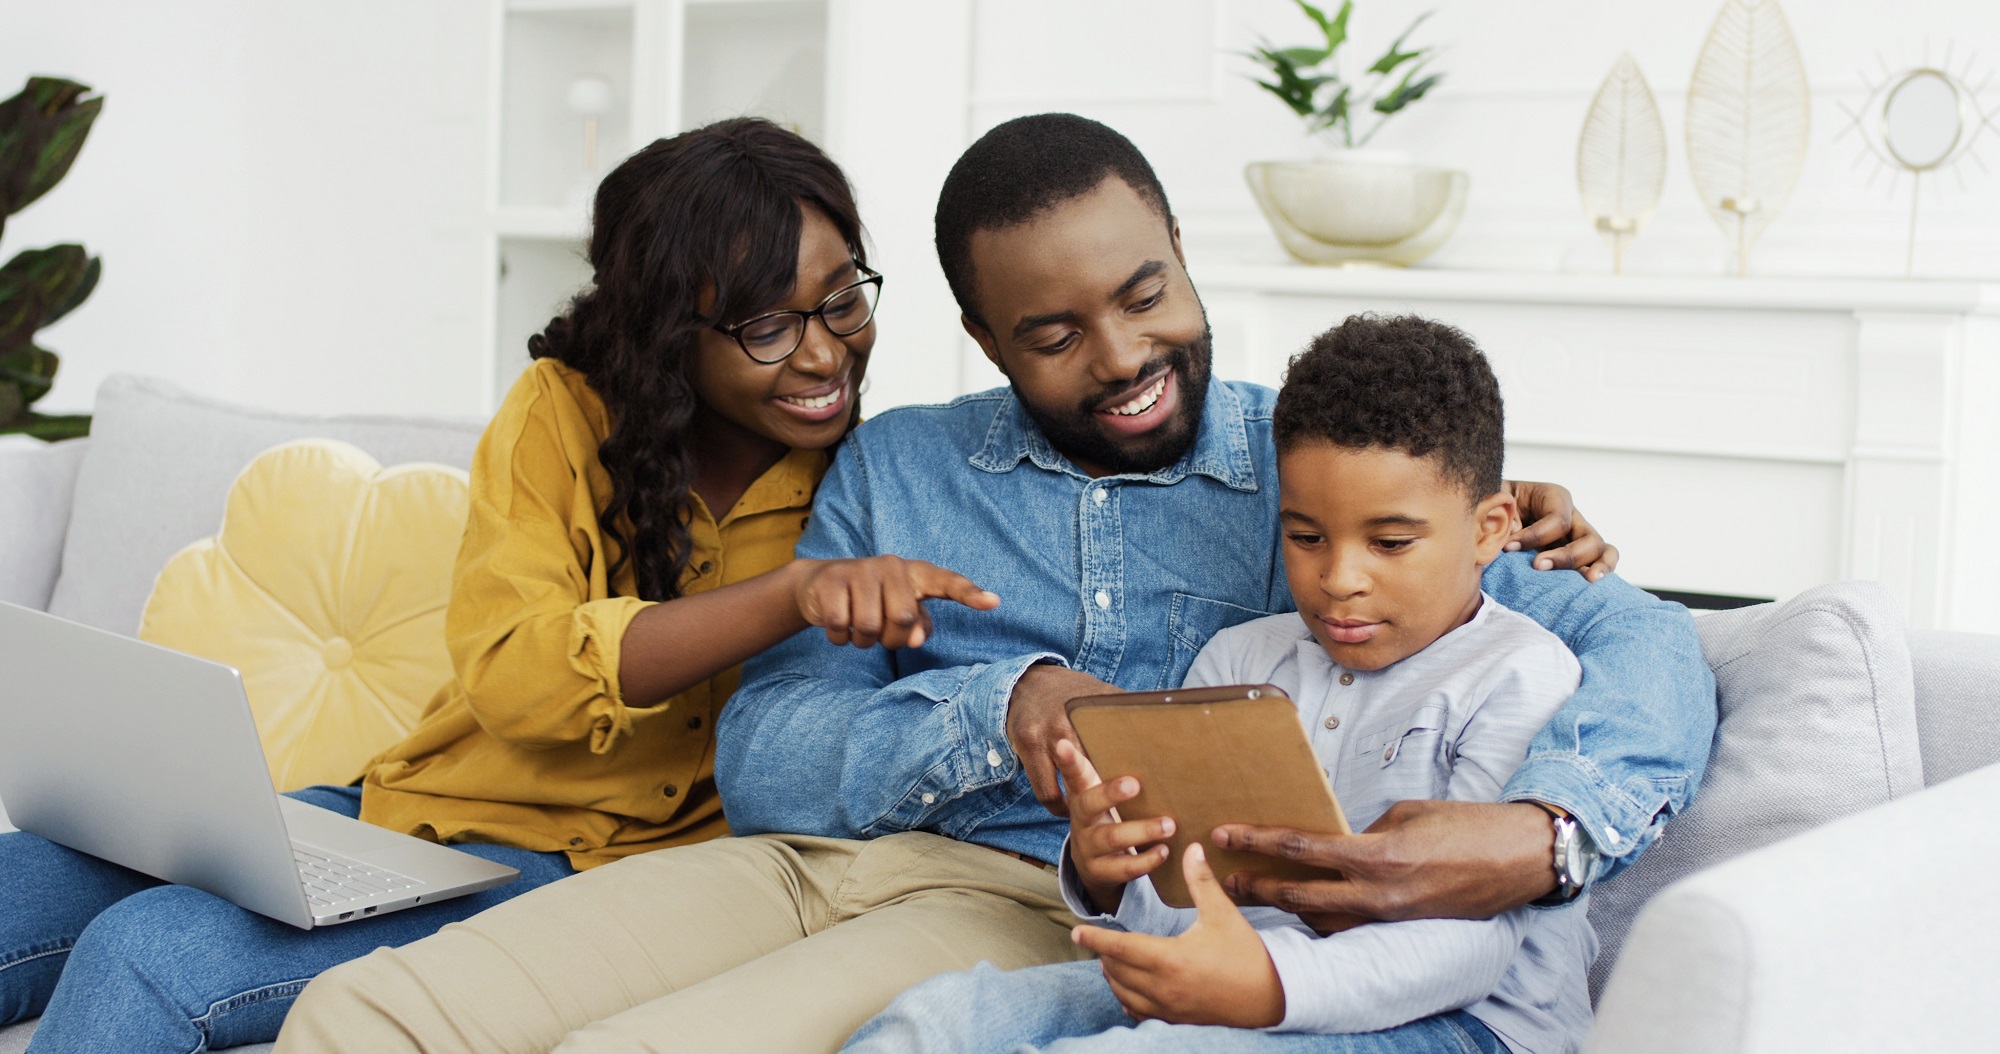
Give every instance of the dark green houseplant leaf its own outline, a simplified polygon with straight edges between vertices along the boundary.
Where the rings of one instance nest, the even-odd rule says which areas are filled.
[[[5,217],[22,210],[58,183],[71,167],[102,107],[103,97],[81,99],[91,89],[81,84],[60,78],[30,78],[22,92],[0,103],[0,230],[4,230]]]

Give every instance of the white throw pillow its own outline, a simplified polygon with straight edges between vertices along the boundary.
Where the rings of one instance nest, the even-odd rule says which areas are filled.
[[[79,470],[61,568],[48,608],[54,614],[116,633],[135,634],[156,575],[178,550],[216,532],[231,484],[257,454],[283,443],[302,438],[329,438],[353,444],[385,465],[427,461],[467,469],[484,422],[443,419],[376,417],[320,417],[267,412],[196,397],[161,381],[116,374],[104,381],[98,392],[89,453]]]
[[[0,436],[0,600],[41,610],[47,608],[60,569],[66,528],[70,518],[73,495],[79,465],[91,442],[86,438],[51,445],[23,435]]]
[[[1593,891],[1589,915],[1602,943],[1591,976],[1593,1000],[1602,992],[1633,918],[1654,893],[1674,880],[1751,850],[1924,788],[1911,663],[1902,619],[1892,598],[1879,583],[1855,581],[1816,587],[1787,601],[1707,615],[1696,620],[1705,658],[1716,675],[1720,718],[1709,766],[1692,803],[1629,870]]]

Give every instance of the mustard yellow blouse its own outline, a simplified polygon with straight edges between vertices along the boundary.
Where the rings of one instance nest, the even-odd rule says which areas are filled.
[[[363,820],[441,842],[496,842],[539,851],[564,851],[579,869],[661,847],[701,841],[728,833],[713,779],[713,725],[741,673],[735,667],[654,707],[625,706],[617,681],[623,632],[647,602],[635,599],[635,575],[629,562],[614,578],[597,518],[612,496],[612,482],[596,454],[611,427],[604,405],[580,373],[552,359],[538,359],[516,382],[478,445],[471,471],[472,509],[455,568],[445,630],[457,678],[430,702],[411,736],[373,760],[363,782]],[[693,553],[682,591],[695,594],[770,571],[789,560],[828,457],[821,451],[795,450],[761,476],[719,523],[696,496],[691,525]]]

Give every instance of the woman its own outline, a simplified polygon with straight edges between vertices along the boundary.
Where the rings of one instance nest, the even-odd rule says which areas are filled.
[[[493,890],[324,930],[300,932],[188,887],[170,886],[21,832],[0,836],[0,1022],[43,1015],[29,1051],[185,1052],[272,1040],[296,995],[315,974],[383,945],[401,945],[530,889],[622,856],[727,834],[712,777],[712,727],[744,659],[811,624],[854,646],[919,646],[930,628],[919,601],[942,596],[986,610],[1000,601],[957,574],[890,556],[841,561],[791,560],[829,449],[855,424],[882,277],[867,268],[852,194],[840,170],[812,144],[761,119],[733,119],[651,144],[610,173],[598,191],[589,254],[595,281],[529,345],[534,358],[483,435],[472,468],[472,511],[456,567],[446,629],[457,678],[433,699],[414,733],[376,759],[359,787],[310,787],[293,797],[519,868],[521,879]]]

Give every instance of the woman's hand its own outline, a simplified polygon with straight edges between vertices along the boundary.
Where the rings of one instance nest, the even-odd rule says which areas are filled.
[[[1506,481],[1504,485],[1516,498],[1524,526],[1510,536],[1505,546],[1507,551],[1526,549],[1539,550],[1533,566],[1541,570],[1573,568],[1593,583],[1614,571],[1618,562],[1619,552],[1595,530],[1575,507],[1570,491],[1557,484],[1522,481]]]
[[[1088,759],[1066,738],[1057,742],[1054,754],[1063,778],[1071,830],[1067,849],[1085,890],[1101,913],[1116,912],[1126,884],[1156,869],[1168,857],[1169,847],[1158,842],[1172,835],[1175,825],[1170,817],[1122,822],[1115,813],[1116,806],[1135,797],[1140,792],[1137,780],[1128,776],[1105,785]]]
[[[889,649],[921,646],[932,632],[932,624],[920,601],[927,599],[949,599],[981,611],[999,607],[1000,598],[961,575],[921,560],[907,560],[890,554],[864,558],[829,560],[798,560],[793,596],[798,612],[807,624],[824,629],[831,643],[866,648],[878,644]]]
[[[1277,1025],[1284,1019],[1286,1004],[1281,978],[1259,935],[1218,884],[1206,861],[1202,845],[1195,843],[1184,853],[1183,870],[1199,919],[1180,936],[1169,938],[1083,926],[1071,930],[1074,942],[1099,956],[1101,968],[1114,994],[1128,1014],[1140,1020],[1159,1019],[1170,1023],[1255,1028]]]

